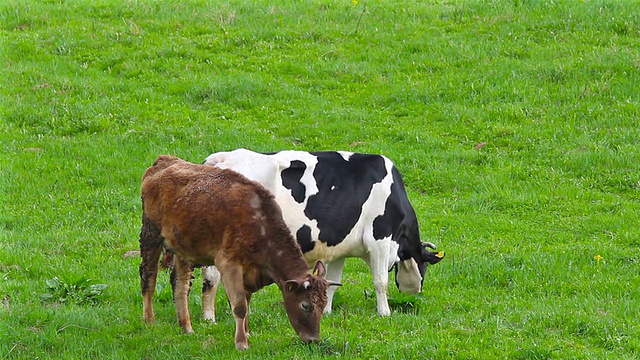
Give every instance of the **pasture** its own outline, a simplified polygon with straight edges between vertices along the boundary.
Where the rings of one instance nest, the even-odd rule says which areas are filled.
[[[242,358],[613,359],[638,359],[640,351],[640,1],[434,0],[417,2],[346,0],[273,1],[49,0],[4,0],[0,5],[0,340],[0,359],[43,358]],[[143,324],[137,249],[141,220],[140,179],[158,154],[172,154],[199,164],[211,153],[240,147],[260,151],[337,149],[385,154],[398,165],[417,213],[423,240],[437,244],[448,257],[428,269],[422,297],[406,298],[390,283],[390,296],[396,305],[391,317],[378,318],[370,273],[362,260],[348,261],[332,314],[322,318],[320,344],[303,345],[288,322],[275,285],[254,294],[251,305],[251,348],[240,354],[233,345],[234,321],[222,291],[216,301],[218,325],[199,320],[201,301],[198,275],[190,299],[195,335],[181,334],[171,298],[168,273],[161,273],[155,305],[157,324]]]

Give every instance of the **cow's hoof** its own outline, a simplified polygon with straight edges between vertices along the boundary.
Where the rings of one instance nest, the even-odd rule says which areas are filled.
[[[244,351],[242,350],[247,350],[249,347],[247,342],[242,342],[244,343],[236,343],[235,345],[237,350]]]
[[[216,322],[215,314],[205,313],[203,313],[202,316],[203,319],[207,321],[215,324]]]

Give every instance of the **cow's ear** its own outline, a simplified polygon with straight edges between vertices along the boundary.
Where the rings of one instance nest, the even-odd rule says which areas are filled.
[[[445,256],[445,253],[442,251],[438,252],[434,252],[424,251],[424,253],[423,254],[427,262],[431,264],[435,264],[442,260]]]
[[[293,292],[297,291],[300,287],[300,282],[296,280],[289,280],[285,282],[285,290],[288,292]]]
[[[313,273],[314,276],[323,277],[325,276],[326,272],[326,267],[322,261],[318,260],[315,265],[312,273]]]

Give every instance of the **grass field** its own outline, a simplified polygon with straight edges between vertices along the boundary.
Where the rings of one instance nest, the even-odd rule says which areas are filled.
[[[640,1],[439,0],[410,2],[394,1],[311,0],[307,1],[5,0],[0,5],[0,60],[0,359],[173,358],[247,358],[520,359],[636,359],[640,357],[640,13]],[[377,317],[370,273],[362,260],[347,261],[344,281],[332,314],[322,319],[322,343],[303,346],[287,321],[275,286],[256,293],[252,302],[250,350],[238,354],[233,345],[234,322],[224,297],[217,297],[218,325],[199,320],[200,289],[190,294],[195,335],[180,333],[165,274],[159,280],[165,288],[156,296],[156,325],[143,324],[138,272],[139,258],[127,252],[137,249],[141,214],[139,190],[141,175],[159,153],[168,153],[199,163],[210,153],[240,147],[260,151],[337,149],[386,154],[402,172],[419,219],[423,240],[435,242],[448,256],[428,271],[423,300],[416,300],[417,311],[398,309],[388,318]],[[390,297],[403,298],[393,286]]]

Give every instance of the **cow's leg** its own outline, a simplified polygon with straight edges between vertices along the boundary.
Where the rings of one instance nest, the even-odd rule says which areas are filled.
[[[217,261],[221,275],[222,280],[235,320],[236,325],[235,338],[235,345],[238,350],[244,350],[248,348],[247,332],[246,332],[248,324],[247,319],[248,312],[247,293],[244,288],[242,268],[238,265],[228,264],[225,262]]]
[[[253,293],[247,292],[245,291],[246,300],[247,306],[247,316],[245,317],[245,321],[244,326],[246,335],[249,336],[250,336],[249,324],[248,319],[248,315],[250,306],[250,302],[252,294]]]
[[[155,320],[153,305],[153,298],[156,285],[158,270],[158,263],[162,248],[158,247],[159,248],[150,249],[146,252],[141,252],[142,257],[142,261],[140,265],[141,289],[143,300],[143,320],[146,322],[154,322]]]
[[[207,266],[202,268],[203,285],[202,292],[202,319],[209,320],[214,323],[216,322],[215,313],[215,300],[220,280],[220,273],[215,266]]]
[[[141,284],[141,291],[143,298],[143,320],[146,322],[153,322],[155,319],[153,308],[153,298],[157,279],[159,260],[162,250],[161,246],[163,239],[161,236],[161,231],[159,226],[152,222],[143,214],[142,228],[140,235],[140,253],[142,260],[139,269]]]
[[[326,279],[329,281],[333,281],[337,283],[341,283],[343,270],[346,258],[342,258],[326,264]],[[337,290],[338,286],[329,286],[327,290],[327,303],[324,309],[324,314],[330,314],[332,311],[332,302],[334,295]]]
[[[174,259],[174,272],[172,278],[172,282],[174,301],[176,307],[178,320],[179,324],[183,331],[190,334],[193,333],[188,306],[188,297],[193,269],[190,263],[175,254]]]
[[[380,316],[387,316],[391,314],[388,302],[387,292],[388,288],[388,281],[389,277],[388,272],[390,241],[379,240],[370,249],[368,256],[363,259],[368,262],[372,275],[376,293],[377,305],[377,311]]]

